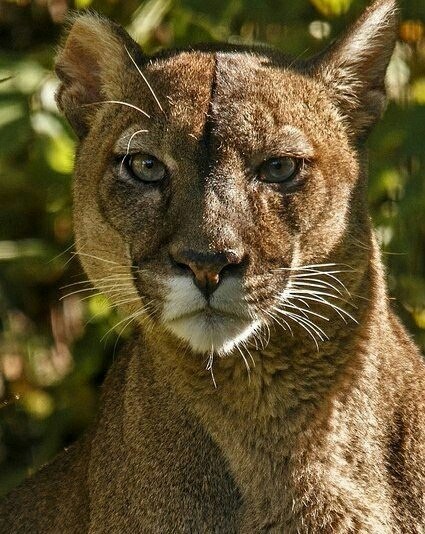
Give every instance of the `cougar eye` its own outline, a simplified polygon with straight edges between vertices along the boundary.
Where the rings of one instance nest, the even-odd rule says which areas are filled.
[[[144,182],[159,182],[166,176],[166,168],[164,164],[153,156],[146,154],[135,154],[125,158],[125,164],[128,171],[135,178]]]
[[[299,164],[299,160],[291,157],[281,157],[277,158],[273,158],[265,161],[260,167],[259,177],[261,181],[272,183],[278,183],[285,182],[294,177],[298,170]]]

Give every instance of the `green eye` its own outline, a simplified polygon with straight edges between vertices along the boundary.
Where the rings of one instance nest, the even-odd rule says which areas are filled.
[[[164,164],[153,156],[146,154],[135,154],[127,157],[125,160],[125,164],[128,171],[134,178],[144,182],[158,182],[164,179],[166,175],[166,168]]]
[[[259,177],[261,181],[272,183],[279,183],[288,181],[296,175],[299,167],[299,160],[291,157],[280,157],[278,158],[273,158],[265,161],[260,167]]]

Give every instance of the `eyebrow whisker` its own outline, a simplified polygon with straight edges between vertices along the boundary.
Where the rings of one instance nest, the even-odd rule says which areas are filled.
[[[150,131],[143,129],[139,130],[138,130],[131,135],[128,142],[125,156],[122,158],[120,166],[120,174],[122,171],[122,167],[124,163],[125,158],[129,155],[130,150],[132,141],[135,136],[140,133],[147,133]]]
[[[125,45],[125,49],[127,54],[137,70],[149,89],[151,93],[162,113],[165,115],[165,112],[151,85],[150,84],[140,68],[139,67],[130,53],[126,46]]]
[[[123,101],[115,100],[105,100],[103,101],[99,101],[83,104],[80,106],[84,107],[92,105],[103,104],[117,104],[129,107],[136,110],[145,116],[150,119],[152,117],[140,108],[132,104]]]

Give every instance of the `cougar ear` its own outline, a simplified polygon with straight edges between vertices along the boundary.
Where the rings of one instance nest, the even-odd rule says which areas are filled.
[[[315,62],[315,72],[326,84],[331,89],[340,108],[348,120],[352,130],[357,139],[365,138],[374,124],[379,119],[385,108],[386,103],[385,74],[396,42],[398,21],[398,12],[396,0],[376,0],[341,38],[331,45]]]
[[[88,104],[107,99],[116,99],[122,94],[125,81],[123,75],[123,67],[129,59],[126,49],[131,52],[133,57],[141,56],[141,49],[120,26],[106,19],[94,14],[84,14],[73,18],[70,22],[70,28],[56,58],[55,70],[61,82],[56,97],[59,108],[65,115],[78,136],[83,137],[87,132],[96,109]]]

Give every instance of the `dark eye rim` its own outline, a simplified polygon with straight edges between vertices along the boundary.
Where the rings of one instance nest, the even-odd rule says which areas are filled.
[[[152,154],[141,152],[133,153],[115,155],[114,162],[115,171],[118,177],[124,181],[129,181],[155,187],[164,182],[169,177],[169,171],[166,165],[158,158]],[[148,157],[162,164],[164,168],[164,175],[161,179],[155,180],[144,180],[136,174],[134,172],[131,166],[132,159],[137,156],[143,156]]]
[[[282,183],[293,178],[297,173],[299,169],[302,164],[302,159],[292,156],[281,155],[283,156],[275,156],[264,159],[261,163],[258,168],[258,176],[260,180],[266,183]],[[290,160],[295,164],[293,172],[280,182],[278,180],[274,181],[270,180],[270,181],[263,178],[264,174],[264,170],[266,166],[278,160]]]

